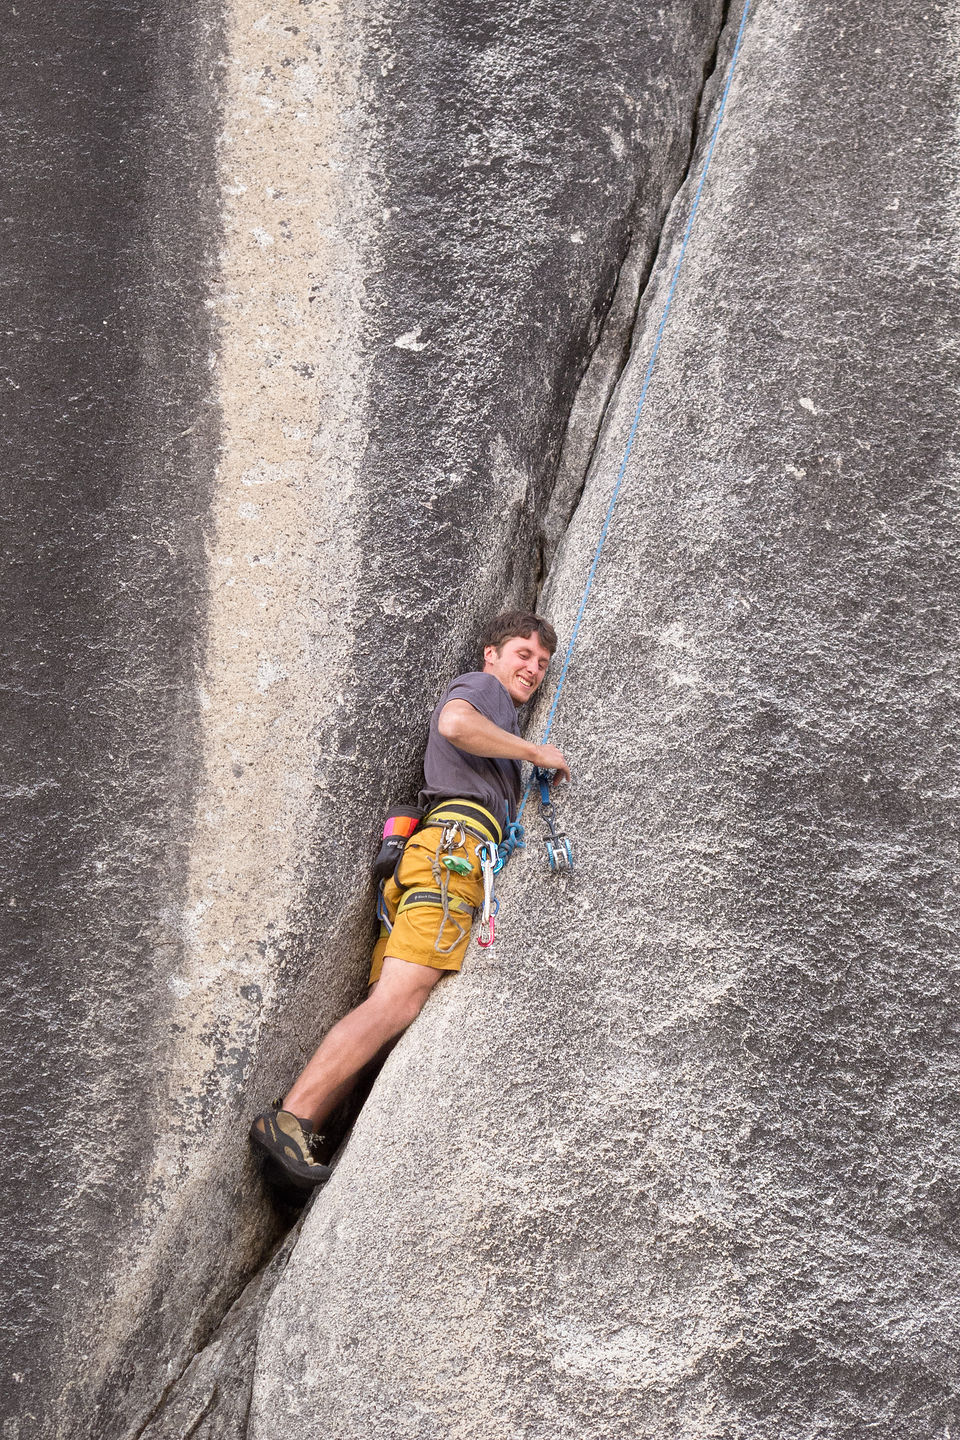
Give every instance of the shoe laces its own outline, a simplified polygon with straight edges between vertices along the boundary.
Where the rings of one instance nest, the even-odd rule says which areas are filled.
[[[314,1163],[322,1164],[322,1150],[326,1143],[326,1136],[321,1132],[314,1132],[308,1122],[298,1118],[307,1149]],[[271,1102],[272,1108],[276,1111],[283,1109],[283,1097],[278,1097]]]
[[[326,1142],[326,1137],[322,1132],[305,1132],[308,1148],[313,1159],[317,1163],[322,1163],[322,1152]]]

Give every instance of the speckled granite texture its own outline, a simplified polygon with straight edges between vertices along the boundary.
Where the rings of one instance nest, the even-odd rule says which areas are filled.
[[[721,0],[673,0],[643,14],[620,0],[499,8],[371,4],[86,0],[4,15],[5,133],[11,141],[6,375],[9,575],[9,855],[5,870],[5,1159],[4,1440],[136,1436],[146,1423],[211,1436],[245,1423],[236,1326],[252,1334],[251,1299],[216,1329],[283,1230],[245,1152],[248,1115],[276,1093],[361,987],[372,928],[368,864],[384,805],[414,787],[426,717],[446,676],[468,666],[484,615],[532,596],[574,503],[667,209],[687,170],[696,115],[722,21]],[[213,1379],[215,1353],[237,1384]]]
[[[931,1440],[958,1434],[960,1122],[956,919],[959,593],[956,459],[958,376],[956,20],[945,8],[769,0],[754,11],[689,258],[554,733],[577,771],[563,812],[579,848],[576,878],[551,881],[536,850],[509,873],[500,944],[440,986],[384,1071],[336,1177],[317,1201],[260,1326],[249,1437],[420,1440],[753,1440]],[[620,389],[547,589],[548,610],[568,630],[622,453],[690,192],[677,204]]]

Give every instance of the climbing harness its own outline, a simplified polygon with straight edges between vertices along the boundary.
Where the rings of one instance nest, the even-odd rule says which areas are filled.
[[[467,846],[467,836],[495,848],[502,832],[494,815],[479,803],[459,800],[443,801],[426,815],[415,807],[393,807],[385,822],[382,845],[373,867],[379,881],[376,908],[377,917],[389,935],[393,929],[384,893],[385,883],[396,873],[406,845],[415,831],[422,828],[440,828],[441,834],[430,864],[436,890],[419,889],[407,893],[398,904],[396,915],[413,905],[429,904],[442,910],[442,918],[434,948],[438,954],[450,954],[470,927],[474,908],[449,893],[450,875],[469,875],[475,867]],[[458,931],[451,945],[445,947],[441,944],[445,925],[452,923]],[[466,917],[464,926],[458,917]]]
[[[450,954],[467,934],[474,915],[473,906],[449,893],[450,875],[470,875],[475,867],[468,848],[468,837],[477,842],[474,852],[483,879],[483,897],[477,942],[483,949],[495,944],[495,922],[500,906],[495,893],[496,876],[516,850],[525,848],[524,828],[518,821],[510,821],[504,834],[492,814],[480,805],[457,800],[442,803],[424,817],[423,811],[399,808],[390,813],[384,829],[384,840],[374,868],[380,876],[376,907],[377,916],[389,935],[393,929],[384,894],[385,883],[396,871],[408,839],[419,828],[440,828],[440,835],[430,863],[435,888],[407,891],[399,902],[395,918],[415,904],[441,908],[442,916],[433,948],[440,955]],[[536,771],[542,782],[540,792],[549,834],[545,837],[551,870],[573,869],[572,851],[567,837],[556,829],[555,810],[550,795],[550,770]],[[447,925],[452,925],[457,932],[449,945],[442,944]]]
[[[589,596],[594,582],[602,550],[609,531],[613,513],[622,488],[667,322],[706,180],[709,171],[730,92],[752,0],[745,0],[727,75],[703,166],[696,189],[651,352],[645,371],[643,383],[614,487],[606,511],[548,715],[542,740],[545,744],[550,734]],[[535,769],[526,786],[517,815],[519,824],[537,773]]]
[[[475,910],[468,903],[449,893],[451,875],[468,875],[474,872],[474,863],[468,848],[468,837],[475,841],[474,854],[481,867],[484,885],[482,924],[487,927],[488,939],[481,943],[492,944],[497,907],[493,892],[493,875],[502,833],[501,828],[493,814],[480,804],[459,800],[442,802],[424,817],[423,828],[441,827],[441,833],[430,865],[437,890],[415,892],[401,900],[397,913],[413,904],[439,904],[443,915],[433,947],[436,954],[445,955],[451,953],[469,931]],[[441,943],[447,924],[452,924],[458,933],[447,947]]]

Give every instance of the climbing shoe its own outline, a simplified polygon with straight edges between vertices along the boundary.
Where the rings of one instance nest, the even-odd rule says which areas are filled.
[[[273,1109],[263,1112],[254,1119],[249,1133],[251,1142],[261,1153],[267,1163],[268,1177],[285,1188],[291,1188],[300,1192],[309,1192],[325,1182],[332,1175],[331,1167],[318,1161],[315,1152],[318,1145],[322,1143],[322,1137],[314,1135],[309,1124],[276,1104]]]

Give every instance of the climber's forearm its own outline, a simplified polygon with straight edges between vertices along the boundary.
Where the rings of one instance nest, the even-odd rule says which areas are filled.
[[[458,748],[474,755],[490,758],[509,758],[536,763],[535,752],[538,747],[498,726],[484,716],[465,700],[451,700],[444,707],[437,722],[440,734]]]
[[[524,761],[558,771],[556,779],[570,779],[570,772],[565,758],[555,746],[534,744],[503,729],[488,719],[467,702],[462,700],[451,700],[444,707],[437,722],[440,734],[459,749],[471,754],[487,758],[506,758]]]

